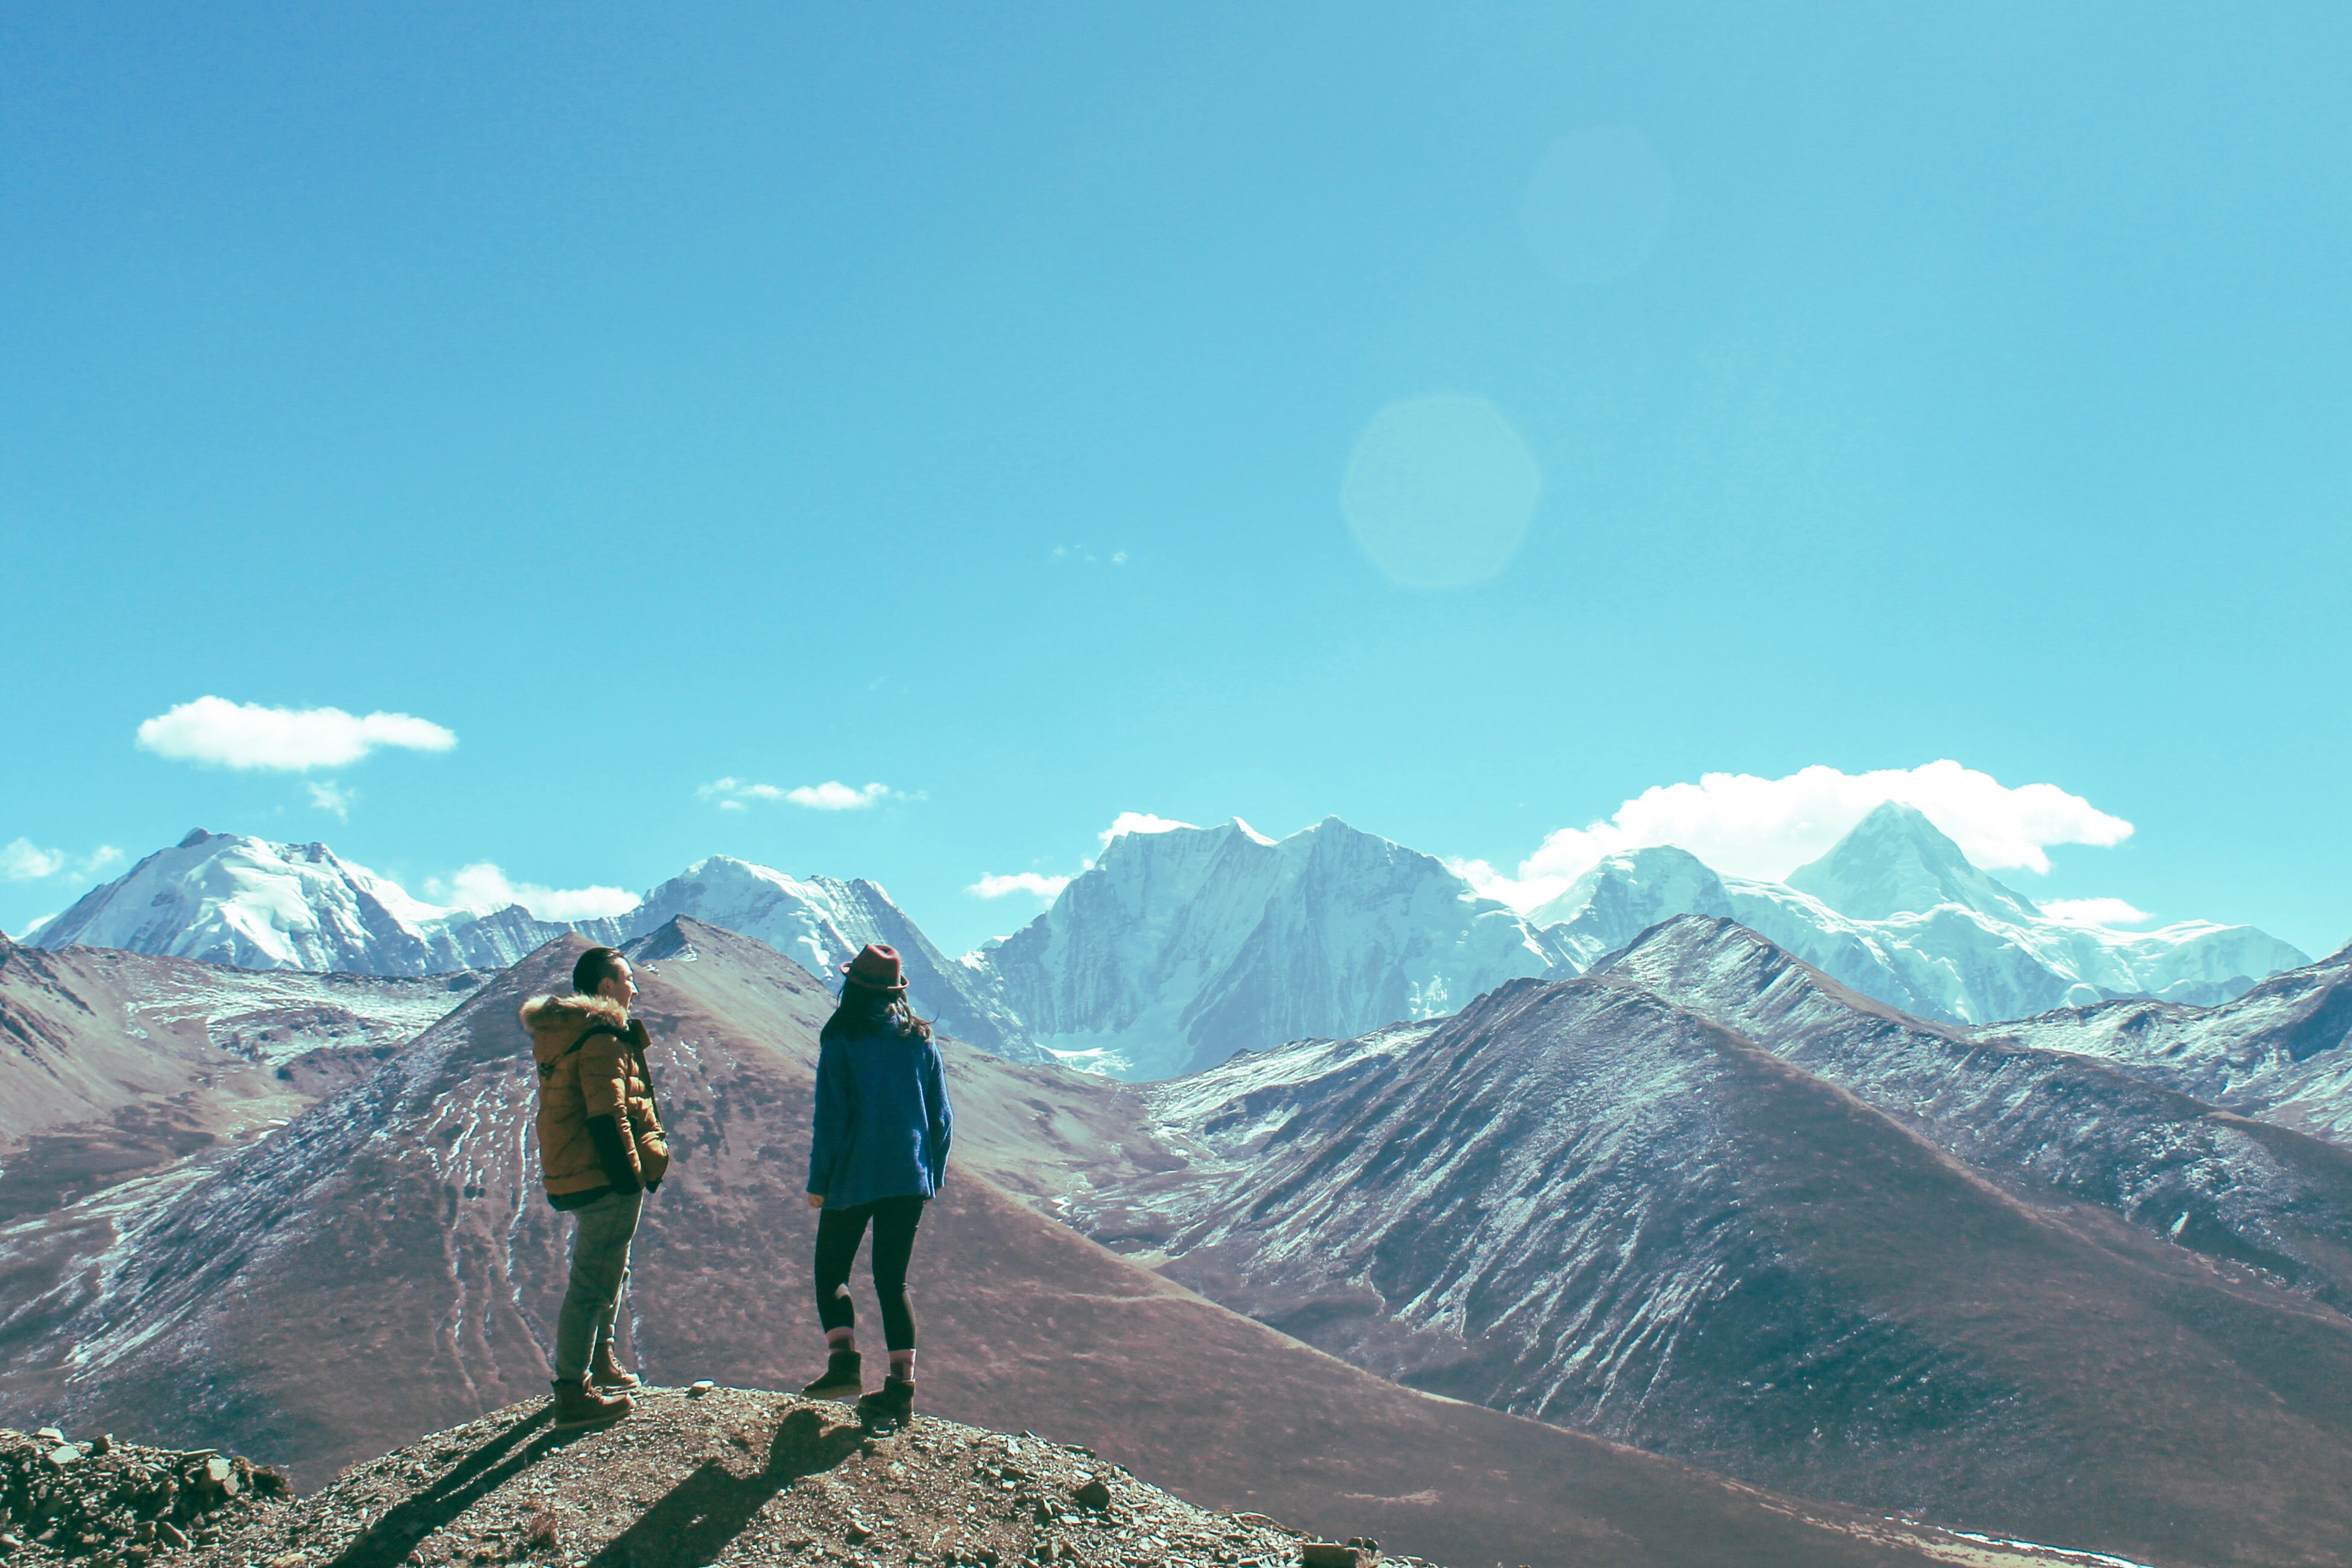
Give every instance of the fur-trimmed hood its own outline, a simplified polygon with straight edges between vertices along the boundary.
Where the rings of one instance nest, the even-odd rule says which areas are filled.
[[[591,1024],[604,1023],[626,1030],[631,1019],[625,1006],[602,995],[574,994],[535,997],[523,1004],[518,1017],[532,1038],[534,1058],[542,1064],[560,1057]]]
[[[543,1185],[555,1197],[607,1187],[634,1192],[641,1183],[648,1188],[658,1183],[668,1166],[667,1145],[654,1102],[651,1073],[645,1056],[650,1042],[646,1027],[617,1002],[594,995],[571,994],[533,998],[520,1009],[520,1020],[530,1033],[538,1069],[537,1128]],[[599,1123],[608,1123],[619,1135],[618,1157],[593,1134]]]

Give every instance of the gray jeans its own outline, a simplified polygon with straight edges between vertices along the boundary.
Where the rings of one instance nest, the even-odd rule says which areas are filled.
[[[629,1247],[639,1220],[642,1193],[609,1193],[572,1213],[577,1221],[568,1285],[557,1322],[555,1371],[558,1381],[574,1383],[586,1376],[598,1341],[611,1341],[618,1301],[627,1284]]]

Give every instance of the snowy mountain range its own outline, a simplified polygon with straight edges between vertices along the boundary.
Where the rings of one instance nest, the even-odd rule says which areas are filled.
[[[118,880],[97,888],[29,935],[32,945],[56,951],[77,945],[189,958],[246,969],[286,968],[383,975],[414,975],[506,967],[546,938],[520,906],[491,915],[436,907],[411,897],[400,885],[341,860],[323,843],[289,844],[196,830],[173,846],[146,856]]]
[[[1978,1023],[2131,995],[2206,1006],[2244,992],[2262,977],[2308,961],[2300,951],[2253,928],[2190,922],[2137,934],[2057,921],[1976,866],[1916,809],[1889,802],[1875,809],[1821,859],[1778,883],[1722,877],[1688,852],[1666,846],[1609,856],[1553,902],[1523,915],[1481,894],[1444,862],[1330,820],[1276,842],[1240,823],[1122,835],[1030,925],[964,959],[1037,1041],[1065,1061],[1142,1080],[1168,1077],[1290,1039],[1350,1037],[1388,1022],[1441,1017],[1517,977],[1575,975],[1661,921],[1693,914],[1738,921],[1859,991],[1927,1019]]]
[[[2192,1006],[2210,1006],[2242,993],[2263,977],[2309,962],[2307,955],[2254,928],[2189,920],[2142,934],[2057,920],[1970,862],[1953,841],[1915,808],[1889,801],[1875,808],[1823,856],[1779,883],[1720,876],[1685,851],[1664,846],[1611,855],[1530,918],[1565,939],[1581,968],[1659,921],[1687,913],[1736,920],[1859,991],[1925,1019],[1981,1024],[2126,996],[2149,996]]]
[[[2352,945],[2324,960],[2274,975],[2227,1003],[2206,1009],[2147,999],[2122,999],[2063,1009],[1975,1030],[1976,1037],[2000,1045],[2027,1046],[2105,1059],[2132,1075],[2204,1099],[2231,1111],[2348,1145],[2352,1140]]]
[[[396,883],[341,859],[323,843],[282,843],[196,830],[173,847],[145,857],[121,878],[94,890],[30,936],[30,945],[58,952],[76,945],[184,957],[244,968],[324,970],[391,977],[505,968],[567,930],[617,946],[684,914],[763,941],[837,989],[837,968],[869,941],[895,946],[905,959],[915,1005],[958,1037],[1015,1059],[1038,1059],[1019,1024],[974,988],[964,968],[943,956],[877,883],[865,880],[801,879],[729,857],[713,855],[646,893],[638,906],[617,917],[558,923],[540,920],[520,904],[491,911],[436,906],[414,898]]]
[[[1167,1078],[1292,1039],[1355,1037],[1386,1023],[1444,1017],[1512,978],[1577,975],[1659,922],[1689,914],[1738,921],[1855,990],[1923,1019],[1970,1026],[2132,997],[2200,1008],[2225,1002],[2308,957],[2255,928],[2190,921],[2137,933],[2057,919],[1976,866],[1917,810],[1888,802],[1784,883],[1722,876],[1686,852],[1665,846],[1611,855],[1550,904],[1523,914],[1482,894],[1444,862],[1331,819],[1276,841],[1240,822],[1122,834],[1030,925],[960,959],[949,959],[876,883],[788,874],[722,855],[698,862],[619,917],[552,924],[517,905],[490,911],[433,906],[327,849],[197,831],[85,897],[30,938],[45,949],[88,944],[232,965],[403,975],[503,967],[563,931],[621,944],[682,915],[765,941],[827,982],[864,942],[887,942],[906,956],[915,1004],[950,1033],[1001,1054],[1142,1079]]]

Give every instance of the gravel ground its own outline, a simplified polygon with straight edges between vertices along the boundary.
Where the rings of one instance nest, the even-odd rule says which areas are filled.
[[[772,1392],[646,1389],[631,1417],[608,1427],[561,1434],[549,1429],[545,1399],[518,1404],[356,1467],[301,1500],[242,1505],[223,1511],[214,1541],[180,1558],[194,1568],[394,1568],[520,1562],[562,1568],[698,1568],[704,1564],[1011,1565],[1053,1563],[1089,1568],[1213,1565],[1246,1568],[1373,1561],[1375,1550],[1327,1552],[1260,1514],[1218,1514],[1186,1503],[1079,1449],[919,1416],[907,1429],[862,1427],[851,1406]],[[1418,1568],[1420,1558],[1383,1559]]]
[[[81,1563],[141,1565],[161,1557],[216,1543],[283,1512],[289,1494],[285,1479],[274,1470],[210,1450],[179,1451],[120,1443],[108,1435],[69,1443],[55,1427],[30,1434],[0,1427],[0,1554],[11,1564]]]

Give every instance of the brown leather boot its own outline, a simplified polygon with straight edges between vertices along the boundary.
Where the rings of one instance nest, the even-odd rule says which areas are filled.
[[[605,1394],[593,1387],[585,1378],[573,1383],[553,1382],[552,1429],[561,1430],[599,1425],[626,1416],[634,1408],[634,1402],[625,1394]]]
[[[913,1416],[914,1381],[899,1376],[895,1371],[887,1375],[882,1389],[861,1396],[856,1406],[859,1416],[867,1422],[890,1421],[903,1427],[910,1424]]]
[[[626,1391],[634,1390],[641,1386],[641,1379],[619,1364],[614,1357],[611,1340],[601,1340],[593,1356],[589,1378],[590,1385],[599,1389]]]

